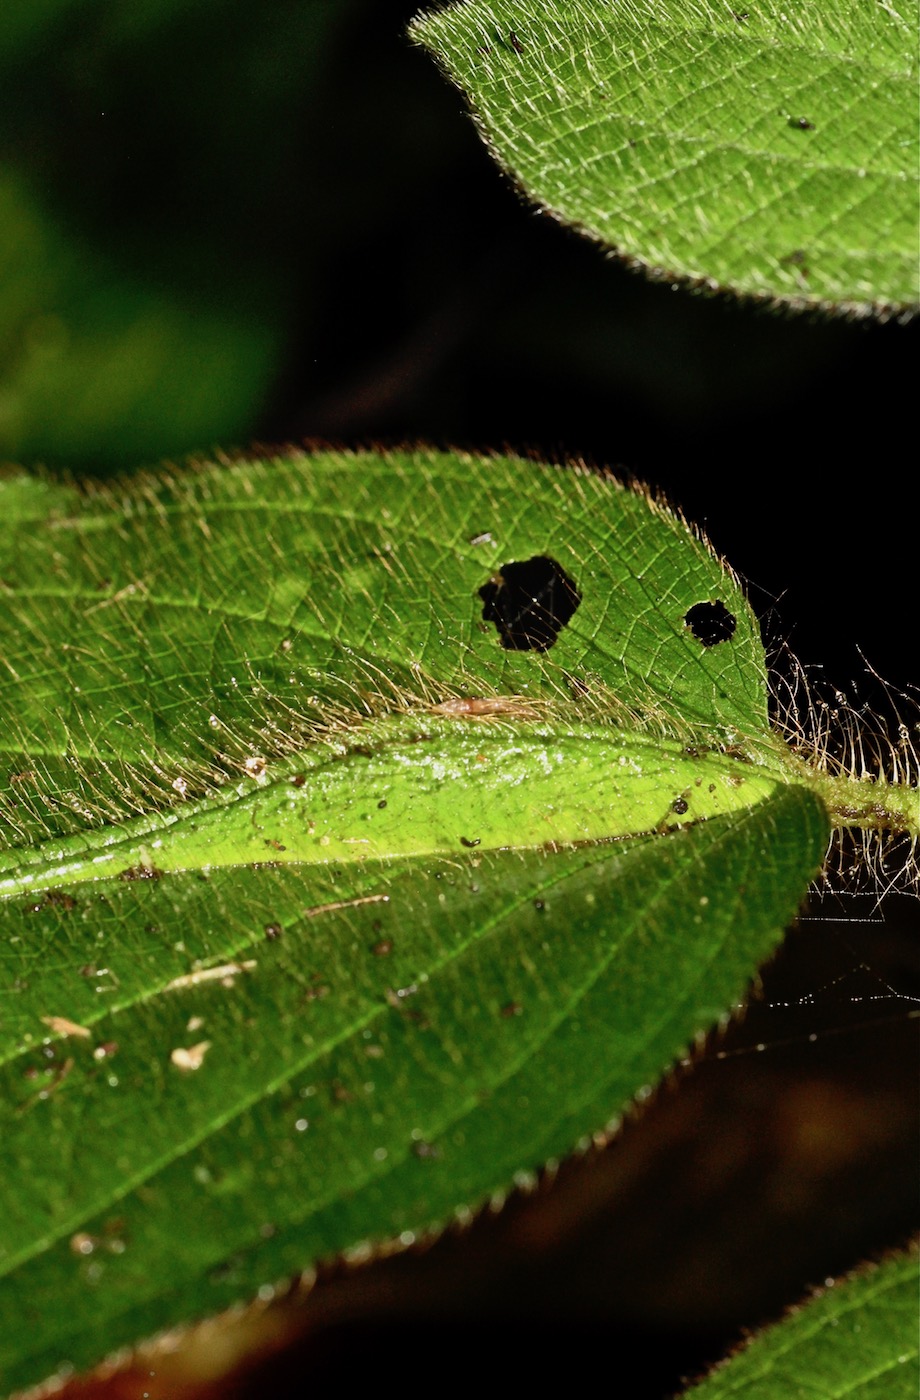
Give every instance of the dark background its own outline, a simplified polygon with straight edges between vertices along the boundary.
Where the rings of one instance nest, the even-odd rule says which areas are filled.
[[[198,0],[140,7],[116,0],[38,0],[0,20],[0,454],[52,469],[104,474],[190,453],[312,439],[501,448],[608,464],[661,490],[699,524],[746,582],[772,650],[787,642],[815,672],[892,718],[885,690],[865,672],[862,657],[898,692],[916,683],[916,326],[786,314],[644,280],[529,206],[490,162],[456,93],[404,32],[412,0],[301,0],[258,7]],[[702,1065],[668,1083],[611,1148],[564,1168],[554,1185],[430,1249],[357,1271],[333,1268],[309,1298],[200,1338],[186,1369],[120,1377],[121,1394],[245,1394],[244,1381],[201,1381],[234,1346],[263,1360],[251,1393],[288,1394],[386,1375],[400,1382],[584,1383],[598,1364],[616,1395],[661,1396],[812,1285],[902,1241],[916,1225],[916,936],[916,900],[847,896],[832,905],[835,923],[801,923],[748,1020],[708,1046]],[[901,717],[916,725],[915,701],[899,697]],[[274,1353],[291,1329],[302,1339]]]

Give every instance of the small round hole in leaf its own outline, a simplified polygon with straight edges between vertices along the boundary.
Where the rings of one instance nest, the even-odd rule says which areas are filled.
[[[720,600],[696,603],[685,613],[684,622],[690,629],[694,637],[705,647],[711,647],[731,639],[736,629],[737,622],[735,617]]]
[[[574,582],[555,560],[543,555],[504,565],[478,592],[483,602],[483,619],[496,625],[502,646],[509,650],[534,650],[543,653],[553,645],[581,602],[581,596]]]

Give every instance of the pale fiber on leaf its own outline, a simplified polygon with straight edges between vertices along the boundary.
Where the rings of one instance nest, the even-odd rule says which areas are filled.
[[[712,3],[702,0],[467,0],[416,20],[411,29],[466,95],[484,138],[501,166],[544,208],[657,277],[677,278],[799,306],[817,305],[884,315],[914,306],[918,299],[918,148],[916,52],[917,0],[890,5],[873,0],[833,0],[817,5]]]
[[[5,1169],[0,1194],[0,1385],[8,1389],[229,1304],[340,1251],[434,1231],[600,1131],[741,997],[819,868],[831,825],[827,810],[768,726],[765,660],[757,623],[733,575],[673,512],[601,473],[409,449],[384,454],[321,452],[189,469],[88,489],[13,475],[0,479],[0,924],[0,1110]],[[505,611],[516,566],[543,559],[570,583]],[[578,603],[546,644],[560,597]]]

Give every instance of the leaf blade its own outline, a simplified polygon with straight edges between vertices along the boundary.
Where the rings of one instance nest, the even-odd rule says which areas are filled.
[[[319,453],[191,470],[88,491],[10,476],[0,486],[13,508],[1,517],[0,722],[7,780],[0,812],[3,1134],[11,1164],[0,1197],[2,1384],[25,1385],[67,1359],[80,1366],[139,1334],[214,1310],[332,1253],[438,1228],[599,1129],[741,995],[819,867],[830,830],[825,805],[797,780],[767,722],[764,657],[756,621],[736,581],[675,514],[604,476],[423,451],[384,454]],[[487,608],[533,560],[551,559],[578,585],[578,608],[563,621],[532,597],[491,619]],[[543,614],[528,647],[508,646],[509,630],[541,606]]]
[[[0,645],[8,667],[0,711],[8,770],[0,789],[7,830],[37,841],[84,828],[95,807],[101,819],[179,807],[193,794],[207,795],[229,777],[246,777],[248,759],[280,755],[324,726],[329,712],[382,712],[473,693],[570,700],[573,684],[589,700],[648,710],[667,731],[691,738],[694,727],[763,741],[768,732],[765,669],[757,623],[737,584],[675,515],[609,478],[590,473],[420,450],[403,454],[319,453],[148,479],[132,490],[97,488],[79,502],[63,491],[43,530],[12,530],[0,538],[0,575],[5,581]],[[586,598],[549,653],[506,651],[484,620],[479,591],[507,562],[542,553],[582,580]],[[690,606],[717,597],[737,622],[730,645],[701,646],[683,620]],[[70,792],[74,811],[42,800]],[[56,648],[56,635],[66,634],[64,668]],[[189,559],[200,560],[195,578],[184,581]]]
[[[128,1003],[93,1030],[96,1043],[117,1046],[100,1064],[87,1044],[59,1053],[77,1062],[44,1100],[22,1068],[42,1062],[39,1044],[5,1066],[6,1140],[29,1165],[28,1178],[6,1183],[3,1202],[4,1278],[0,1287],[5,1385],[19,1384],[66,1356],[79,1366],[111,1347],[176,1320],[176,1294],[195,1300],[192,1316],[227,1304],[290,1271],[359,1243],[433,1228],[608,1122],[723,1006],[740,997],[749,973],[768,952],[822,854],[828,829],[821,805],[806,792],[788,788],[742,817],[718,818],[698,829],[620,847],[592,846],[514,859],[498,852],[478,866],[427,870],[428,899],[418,866],[365,872],[365,888],[389,891],[382,927],[374,906],[338,911],[312,921],[284,916],[303,899],[293,871],[247,872],[245,901],[236,870],[205,887],[125,886],[109,895],[109,904],[142,904],[148,926],[164,928],[158,912],[177,906],[188,938],[196,902],[209,910],[210,939],[230,925],[237,941],[218,956],[257,964],[231,988],[212,982]],[[213,1043],[200,1070],[183,1077],[168,1065],[170,1049],[203,1036]],[[46,1299],[40,1331],[21,1327],[23,1299]],[[280,916],[285,934],[265,945],[263,924]],[[77,912],[52,906],[40,920],[63,924]],[[116,973],[131,955],[111,947]],[[395,951],[379,957],[371,950],[389,938]],[[407,996],[389,995],[395,985],[417,989]],[[187,1032],[189,1015],[202,1018],[201,1028]]]
[[[886,6],[844,4],[793,14],[773,4],[753,12],[712,4],[584,4],[579,0],[557,0],[537,6],[466,1],[416,20],[411,30],[467,95],[483,135],[498,161],[540,205],[655,276],[674,277],[799,306],[818,305],[885,314],[920,300],[915,252],[917,221],[912,15]]]
[[[891,1257],[872,1269],[865,1269],[825,1289],[774,1326],[765,1330],[688,1394],[695,1400],[712,1400],[725,1396],[782,1396],[790,1394],[790,1387],[814,1387],[820,1394],[869,1400],[915,1396],[919,1379],[916,1313],[918,1285],[918,1257],[916,1249]]]

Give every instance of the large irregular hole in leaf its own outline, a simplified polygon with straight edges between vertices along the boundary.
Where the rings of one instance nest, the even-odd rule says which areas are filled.
[[[575,583],[556,561],[540,554],[522,562],[512,562],[503,566],[478,592],[483,604],[483,619],[496,625],[503,647],[509,650],[530,650],[545,652],[553,645],[581,602],[581,596]]]
[[[731,639],[735,632],[737,624],[736,618],[720,600],[696,603],[685,613],[684,622],[690,629],[694,637],[705,647],[711,647]]]

